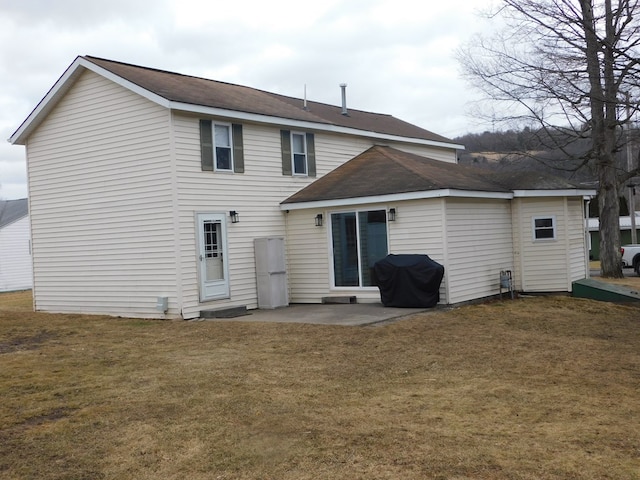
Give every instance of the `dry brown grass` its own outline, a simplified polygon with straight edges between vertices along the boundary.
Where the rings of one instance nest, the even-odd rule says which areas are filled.
[[[640,309],[565,297],[534,298],[491,303],[429,314],[378,327],[349,327],[221,322],[174,322],[31,313],[28,293],[0,295],[0,478],[92,479],[618,479],[640,479]]]

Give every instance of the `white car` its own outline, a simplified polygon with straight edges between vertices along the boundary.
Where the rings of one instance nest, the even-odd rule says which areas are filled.
[[[636,273],[640,276],[640,244],[629,244],[621,247],[622,257],[622,262],[623,268],[633,268]]]

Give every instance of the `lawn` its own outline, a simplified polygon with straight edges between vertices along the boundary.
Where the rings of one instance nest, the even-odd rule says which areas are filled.
[[[14,479],[498,479],[640,479],[640,308],[564,297],[529,298],[476,305],[427,314],[376,327],[352,327],[232,322],[155,321],[92,316],[31,313],[29,293],[0,294],[0,478]]]

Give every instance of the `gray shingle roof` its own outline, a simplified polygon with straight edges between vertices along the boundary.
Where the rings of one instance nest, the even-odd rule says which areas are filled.
[[[428,191],[447,189],[482,192],[509,193],[515,190],[561,190],[576,189],[577,187],[563,179],[543,174],[522,172],[501,174],[468,166],[444,162],[405,152],[387,146],[374,146],[334,170],[285,200],[282,204],[311,202]]]
[[[248,87],[160,70],[123,63],[85,55],[84,59],[142,88],[170,101],[289,119],[352,128],[379,133],[453,144],[452,140],[396,118],[390,115],[367,112],[349,108],[349,116],[341,115],[342,107],[307,100],[307,109],[303,109],[303,100],[296,98],[272,93]]]
[[[28,199],[19,199],[17,200],[0,200],[0,228],[5,226],[28,215]]]

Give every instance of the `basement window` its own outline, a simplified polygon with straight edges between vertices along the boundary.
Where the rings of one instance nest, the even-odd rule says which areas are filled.
[[[544,240],[556,240],[556,221],[555,216],[547,216],[543,217],[533,217],[533,241]]]

